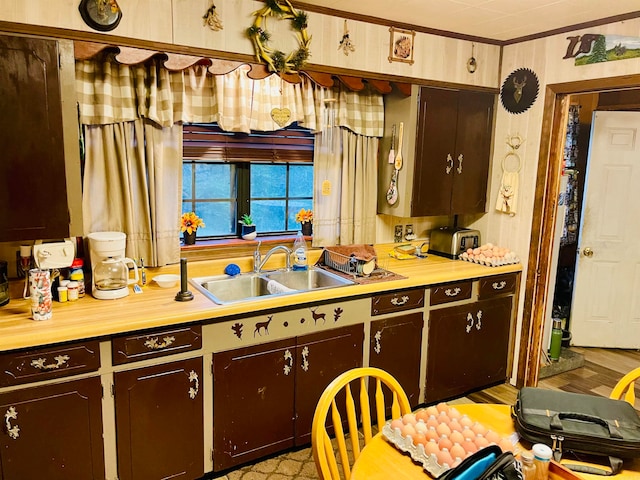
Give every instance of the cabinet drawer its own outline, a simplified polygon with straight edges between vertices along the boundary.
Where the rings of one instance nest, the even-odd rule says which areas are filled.
[[[377,295],[372,298],[371,313],[373,315],[379,315],[417,308],[424,307],[424,289],[420,288],[421,289],[406,290],[398,291],[381,295]]]
[[[91,341],[30,350],[25,351],[5,353],[0,355],[0,387],[15,385],[46,380],[99,370],[100,364],[99,341]]]
[[[471,298],[472,288],[472,281],[466,281],[464,282],[459,282],[436,286],[430,289],[430,305],[438,305],[447,303]]]
[[[517,280],[517,273],[509,273],[511,274],[498,275],[490,277],[482,278],[479,281],[479,298],[481,299],[490,298],[495,296],[514,293],[515,291]]]
[[[202,345],[202,334],[200,325],[194,325],[143,333],[131,334],[112,338],[112,361],[115,366],[141,360],[200,349]]]

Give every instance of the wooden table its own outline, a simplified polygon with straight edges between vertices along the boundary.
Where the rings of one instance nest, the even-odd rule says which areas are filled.
[[[379,432],[362,451],[352,470],[351,480],[387,480],[391,478],[395,480],[424,480],[430,478],[428,473],[418,464],[414,462],[408,454],[404,454],[390,443]],[[479,404],[455,404],[455,408],[462,413],[479,422],[503,436],[515,434],[509,405]],[[624,470],[615,476],[616,480],[638,480],[640,476],[640,458],[632,461],[625,459]],[[569,473],[565,475],[561,468],[556,468],[550,476],[551,480],[566,478],[597,480],[602,480],[602,476],[580,473]]]

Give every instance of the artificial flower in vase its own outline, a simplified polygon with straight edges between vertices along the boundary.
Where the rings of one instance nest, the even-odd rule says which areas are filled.
[[[195,214],[195,212],[188,212],[182,214],[181,219],[181,232],[183,232],[183,240],[185,245],[192,245],[196,243],[196,235],[197,229],[201,227],[205,227],[205,224],[202,219]]]
[[[246,214],[243,214],[240,221],[241,227],[241,235],[243,239],[248,240],[254,240],[257,235],[256,226],[250,215]]]
[[[312,229],[313,213],[311,209],[306,210],[305,208],[300,209],[296,215],[296,221],[301,224],[301,230],[304,236],[312,236]]]

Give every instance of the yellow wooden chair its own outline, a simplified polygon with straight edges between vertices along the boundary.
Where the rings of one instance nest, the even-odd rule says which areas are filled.
[[[635,381],[640,379],[640,366],[626,374],[623,378],[619,380],[610,394],[610,398],[626,401],[635,407]]]
[[[319,399],[315,412],[312,425],[312,445],[314,460],[321,480],[337,480],[342,478],[349,480],[351,475],[351,465],[358,457],[361,450],[358,426],[360,422],[365,446],[372,438],[372,418],[370,404],[374,406],[378,430],[381,431],[385,423],[385,396],[382,386],[386,385],[392,393],[387,395],[391,408],[392,418],[397,418],[412,411],[407,396],[397,379],[381,369],[370,367],[363,367],[350,370],[340,375],[328,385]],[[326,427],[329,414],[334,431],[339,457],[337,457]],[[340,411],[345,412],[352,451],[350,456],[347,447],[347,438],[343,426],[343,419]],[[359,388],[359,416],[352,390]],[[340,476],[338,461],[341,465],[344,477]],[[344,405],[336,399],[344,397]],[[372,397],[368,396],[370,389]]]

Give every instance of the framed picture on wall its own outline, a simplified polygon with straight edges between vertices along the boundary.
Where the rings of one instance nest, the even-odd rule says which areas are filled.
[[[400,29],[394,27],[390,27],[390,47],[388,59],[390,63],[394,61],[401,62],[412,64],[414,63],[414,47],[415,31]]]

